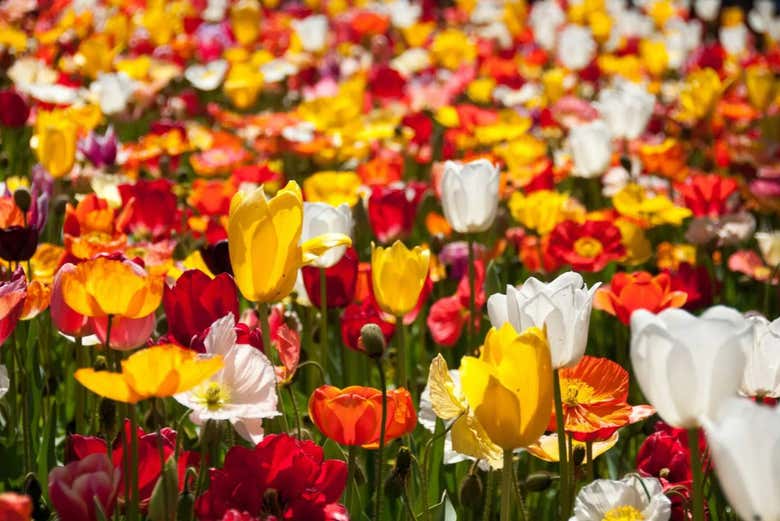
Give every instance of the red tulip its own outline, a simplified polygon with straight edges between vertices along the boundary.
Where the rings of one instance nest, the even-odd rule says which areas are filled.
[[[355,248],[349,247],[342,257],[334,266],[325,269],[327,306],[331,308],[343,308],[352,302],[355,292],[359,260]],[[306,291],[312,304],[318,308],[321,304],[320,294],[321,288],[320,268],[309,266],[301,268]]]
[[[155,238],[167,237],[178,227],[180,217],[177,205],[177,199],[172,190],[173,183],[165,179],[159,179],[152,181],[140,180],[133,184],[119,185],[123,205],[132,205],[132,209],[122,231],[140,235],[148,234]]]
[[[363,351],[359,341],[361,328],[365,325],[370,323],[378,325],[382,331],[387,343],[389,343],[395,330],[395,324],[383,320],[381,313],[373,300],[369,298],[359,303],[353,303],[346,307],[341,318],[341,330],[342,340],[345,345],[351,349],[357,351]]]
[[[371,194],[368,199],[368,215],[369,223],[374,234],[380,242],[387,243],[407,235],[411,232],[415,222],[418,206],[427,188],[423,183],[414,182],[406,185],[396,184],[388,186],[377,185],[371,186]]]
[[[0,90],[0,125],[13,128],[18,128],[25,125],[30,113],[30,107],[22,96],[14,90],[10,89]]]
[[[716,174],[696,174],[688,177],[685,182],[675,183],[675,189],[683,196],[686,206],[692,211],[694,216],[701,216],[718,217],[728,212],[730,199],[732,195],[736,193],[738,188],[737,182],[733,179]]]
[[[454,346],[461,336],[468,314],[468,306],[464,307],[458,295],[454,295],[437,300],[431,307],[426,322],[428,328],[434,341],[438,344],[448,347]]]
[[[27,283],[23,270],[20,268],[14,272],[9,281],[4,281],[0,283],[0,345],[11,335],[19,320],[23,309],[24,301],[27,295]]]
[[[30,521],[33,513],[33,506],[30,497],[11,492],[0,493],[0,521]]]
[[[190,346],[194,337],[199,336],[216,320],[231,312],[238,321],[238,295],[236,286],[231,276],[223,273],[213,279],[199,270],[188,270],[183,273],[172,287],[165,286],[162,301],[168,322],[169,334],[180,344],[186,347]]]
[[[52,287],[50,305],[50,312],[52,321],[57,329],[64,334],[76,337],[83,337],[93,334],[93,326],[88,317],[80,314],[66,304],[62,290],[62,277],[64,273],[71,271],[75,269],[75,264],[67,263],[60,267],[54,278]]]
[[[63,467],[55,467],[49,474],[49,493],[50,499],[61,521],[96,521],[98,517],[96,503],[100,506],[106,518],[110,517],[113,511],[119,488],[120,478],[120,470],[114,467],[105,452],[92,454],[79,461],[75,461]]]
[[[143,317],[134,319],[118,316],[112,317],[110,336],[110,348],[122,351],[132,350],[145,344],[152,334],[154,330],[156,322],[155,312]],[[97,336],[101,343],[105,344],[106,339],[108,321],[107,317],[95,317],[90,320]]]

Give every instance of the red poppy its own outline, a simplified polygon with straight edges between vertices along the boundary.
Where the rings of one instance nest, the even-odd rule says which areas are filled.
[[[212,279],[201,271],[192,269],[185,271],[172,287],[165,286],[162,300],[168,323],[169,333],[181,346],[190,347],[193,338],[200,335],[216,320],[231,312],[238,321],[238,295],[236,286],[231,276],[223,273]]]
[[[717,217],[729,212],[730,197],[737,192],[738,186],[734,179],[715,174],[696,174],[690,176],[683,182],[675,183],[675,188],[683,197],[686,205],[696,217],[704,216]]]
[[[360,331],[364,325],[371,323],[379,326],[382,331],[387,343],[389,343],[395,330],[395,324],[383,320],[381,313],[372,298],[368,298],[360,302],[353,303],[347,306],[344,311],[341,318],[341,334],[343,343],[352,350],[358,351],[362,351],[359,341],[360,335]]]
[[[202,521],[283,519],[287,520],[338,521],[348,518],[345,508],[337,502],[346,487],[347,465],[341,460],[325,460],[322,448],[310,441],[300,441],[286,434],[272,434],[267,436],[254,448],[235,446],[228,450],[222,469],[211,469],[209,490],[196,500],[197,518]]]
[[[338,263],[331,267],[325,269],[326,288],[327,308],[343,308],[352,302],[355,292],[359,260],[357,252],[353,247],[349,247]],[[302,268],[303,281],[310,301],[318,308],[321,304],[321,279],[320,268],[308,266]]]
[[[669,275],[664,273],[654,276],[646,271],[629,273],[620,272],[615,274],[608,287],[601,288],[597,291],[593,306],[615,316],[624,324],[629,324],[632,313],[638,309],[645,309],[655,313],[671,307],[679,308],[686,302],[687,294],[681,291],[674,291],[671,286],[671,281]]]
[[[380,242],[387,243],[407,235],[411,232],[416,220],[418,206],[427,188],[425,184],[415,182],[405,185],[400,184],[388,186],[375,185],[371,187],[371,193],[368,199],[368,213],[369,223],[374,234]]]
[[[12,89],[4,89],[0,91],[0,125],[7,127],[16,128],[23,127],[28,119],[30,112],[30,108],[26,101],[19,93]]]
[[[609,221],[596,221],[590,220],[583,223],[568,221],[561,222],[550,232],[548,250],[553,257],[565,264],[569,264],[575,271],[586,271],[593,272],[602,270],[612,261],[618,260],[624,257],[626,253],[619,228]]]
[[[32,517],[33,509],[33,505],[29,496],[19,494],[12,492],[0,493],[0,520],[5,521],[29,521]]]
[[[381,426],[382,392],[375,388],[360,386],[352,386],[342,389],[329,385],[323,385],[314,390],[309,401],[309,414],[313,422],[324,435],[342,445],[359,446],[366,448],[378,448]],[[387,413],[385,427],[385,443],[414,431],[417,420],[410,393],[404,387],[387,391]]]
[[[134,184],[123,184],[118,187],[122,200],[123,205],[129,205],[131,200],[133,201],[132,209],[121,231],[132,233],[136,235],[150,235],[155,239],[168,236],[178,227],[180,218],[177,206],[177,199],[172,190],[173,183],[165,179],[158,179],[153,181],[139,180]]]

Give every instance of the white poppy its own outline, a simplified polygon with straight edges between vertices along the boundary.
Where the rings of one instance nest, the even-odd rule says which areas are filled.
[[[642,478],[635,475],[630,475],[621,480],[598,479],[583,487],[577,495],[574,508],[574,514],[569,521],[600,521],[616,519],[651,521],[669,521],[671,514],[671,500],[664,495],[663,488],[659,480],[655,478]]]
[[[606,122],[614,136],[629,139],[636,139],[641,135],[648,123],[655,107],[655,97],[640,85],[631,82],[623,81],[618,83],[612,88],[604,89],[600,91],[596,107]]]
[[[197,89],[203,91],[211,91],[216,89],[222,84],[228,69],[228,61],[220,59],[212,61],[204,65],[199,64],[191,65],[184,72],[185,78]]]
[[[138,84],[123,72],[117,73],[99,73],[97,79],[90,84],[90,92],[97,100],[100,106],[102,112],[106,115],[111,115],[119,113],[125,110],[130,99],[136,91]]]

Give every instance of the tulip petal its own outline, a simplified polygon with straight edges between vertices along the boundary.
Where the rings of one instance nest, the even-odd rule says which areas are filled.
[[[339,233],[325,233],[306,241],[301,245],[303,264],[311,264],[321,256],[326,253],[331,249],[343,246],[347,247],[352,245],[352,241],[349,236]]]

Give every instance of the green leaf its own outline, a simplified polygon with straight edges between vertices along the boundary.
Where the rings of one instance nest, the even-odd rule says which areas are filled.
[[[164,469],[153,490],[149,505],[149,519],[152,521],[176,521],[178,504],[178,481],[177,466],[175,458],[171,457],[166,463]]]
[[[52,400],[49,409],[49,413],[44,420],[45,426],[43,440],[38,452],[38,476],[45,478],[56,462],[55,446],[57,423],[57,406],[56,402]],[[43,494],[48,502],[48,487],[43,487]]]
[[[487,295],[504,292],[506,284],[504,280],[501,266],[493,260],[491,260],[488,265],[486,270],[484,286],[486,296]]]

